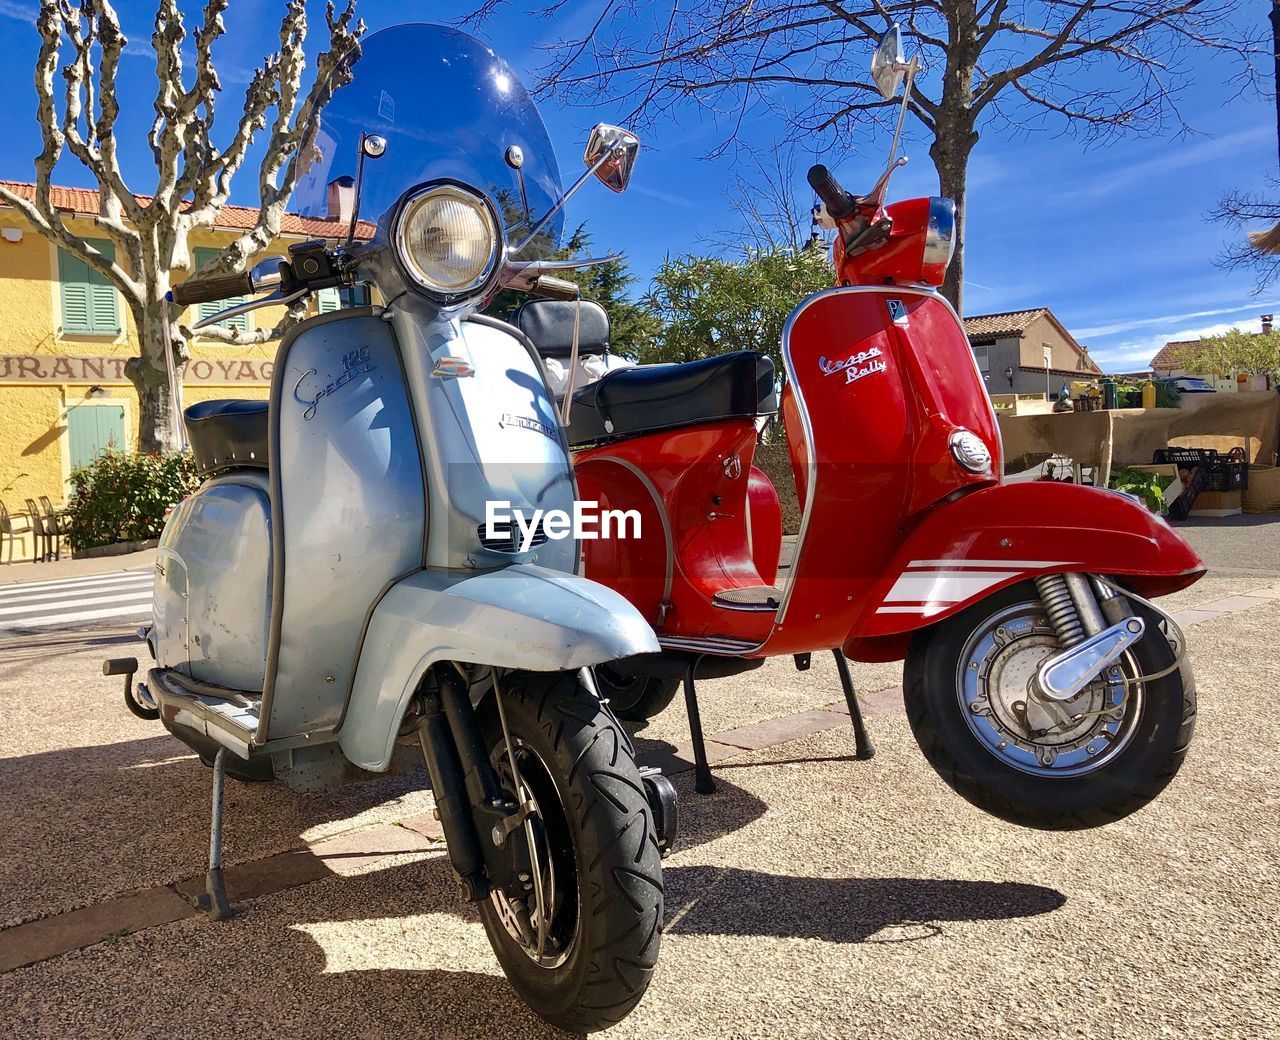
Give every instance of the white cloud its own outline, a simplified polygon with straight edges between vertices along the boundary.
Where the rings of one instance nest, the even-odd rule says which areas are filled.
[[[1081,200],[1102,195],[1113,195],[1119,187],[1144,183],[1153,175],[1164,175],[1172,171],[1224,160],[1255,145],[1264,138],[1274,139],[1274,130],[1265,124],[1216,137],[1202,136],[1158,146],[1150,158],[1123,164],[1112,163],[1096,171],[1096,176],[1081,178],[1078,187],[1058,192],[1057,200]]]
[[[1220,334],[1236,327],[1251,332],[1261,332],[1260,318],[1256,315],[1252,318],[1234,322],[1222,322],[1206,325],[1185,327],[1153,334],[1108,348],[1092,351],[1092,355],[1105,371],[1121,371],[1134,370],[1148,367],[1151,360],[1167,342],[1187,341]]]
[[[1272,311],[1280,312],[1280,303],[1275,302],[1256,301],[1239,306],[1215,308],[1169,315],[1164,315],[1126,320],[1098,326],[1073,330],[1077,338],[1086,340],[1098,337],[1104,337],[1158,325],[1167,325],[1177,322],[1184,322],[1200,318],[1216,317],[1224,315],[1245,315],[1254,316]],[[1177,336],[1167,336],[1170,341]]]
[[[34,27],[39,6],[33,1],[25,3],[20,0],[0,0],[0,17],[21,21]]]

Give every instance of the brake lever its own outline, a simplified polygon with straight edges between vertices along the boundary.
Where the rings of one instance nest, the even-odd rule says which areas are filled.
[[[871,248],[887,238],[892,228],[892,221],[888,216],[868,225],[852,237],[845,245],[845,256],[852,256]]]
[[[286,295],[278,288],[268,294],[225,309],[199,321],[191,327],[194,332],[199,330],[262,307],[276,305],[289,305],[306,295],[309,290],[304,287]]]
[[[868,195],[857,200],[860,205],[872,207],[877,211],[883,206],[887,193],[889,182],[894,172],[907,164],[908,158],[904,155],[889,165],[877,181]]]

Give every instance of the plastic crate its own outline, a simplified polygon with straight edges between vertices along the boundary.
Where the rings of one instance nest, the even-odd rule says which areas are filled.
[[[1199,468],[1203,471],[1204,482],[1199,491],[1225,492],[1246,490],[1248,486],[1248,465],[1242,448],[1234,448],[1225,456],[1214,449],[1189,447],[1170,447],[1156,450],[1153,454],[1153,464],[1173,464],[1180,470],[1191,470]]]

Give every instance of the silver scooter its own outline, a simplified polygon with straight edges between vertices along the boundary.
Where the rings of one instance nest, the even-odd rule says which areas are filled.
[[[249,274],[193,279],[171,293],[178,306],[270,289],[208,321],[335,287],[352,292],[371,282],[384,305],[350,307],[307,320],[284,336],[276,358],[269,401],[204,401],[185,410],[187,434],[205,483],[174,509],[157,551],[153,625],[141,630],[154,662],[135,687],[133,659],[107,661],[107,674],[125,674],[129,706],[163,725],[213,766],[213,822],[205,907],[215,919],[230,914],[221,871],[221,796],[224,773],[312,790],[388,769],[397,740],[420,744],[453,868],[465,898],[476,903],[496,956],[523,1001],[556,1026],[581,1033],[616,1023],[638,1003],[654,971],[664,913],[660,857],[675,839],[675,790],[658,773],[637,769],[630,740],[595,689],[590,666],[660,649],[647,622],[623,597],[580,576],[575,539],[487,524],[487,503],[504,502],[512,511],[573,510],[576,489],[565,435],[536,349],[517,329],[475,312],[503,286],[566,299],[577,291],[553,272],[581,264],[541,260],[558,242],[564,200],[594,175],[616,191],[625,189],[639,144],[627,130],[600,125],[591,134],[582,178],[562,193],[555,156],[537,109],[508,65],[466,34],[437,26],[410,24],[372,34],[331,80],[331,100],[305,132],[297,209],[348,230],[344,246],[309,241]]]

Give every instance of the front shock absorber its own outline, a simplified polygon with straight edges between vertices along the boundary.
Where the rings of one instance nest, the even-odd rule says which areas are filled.
[[[1061,574],[1047,574],[1034,577],[1034,583],[1048,616],[1049,622],[1063,649],[1069,649],[1087,638],[1065,577]]]

